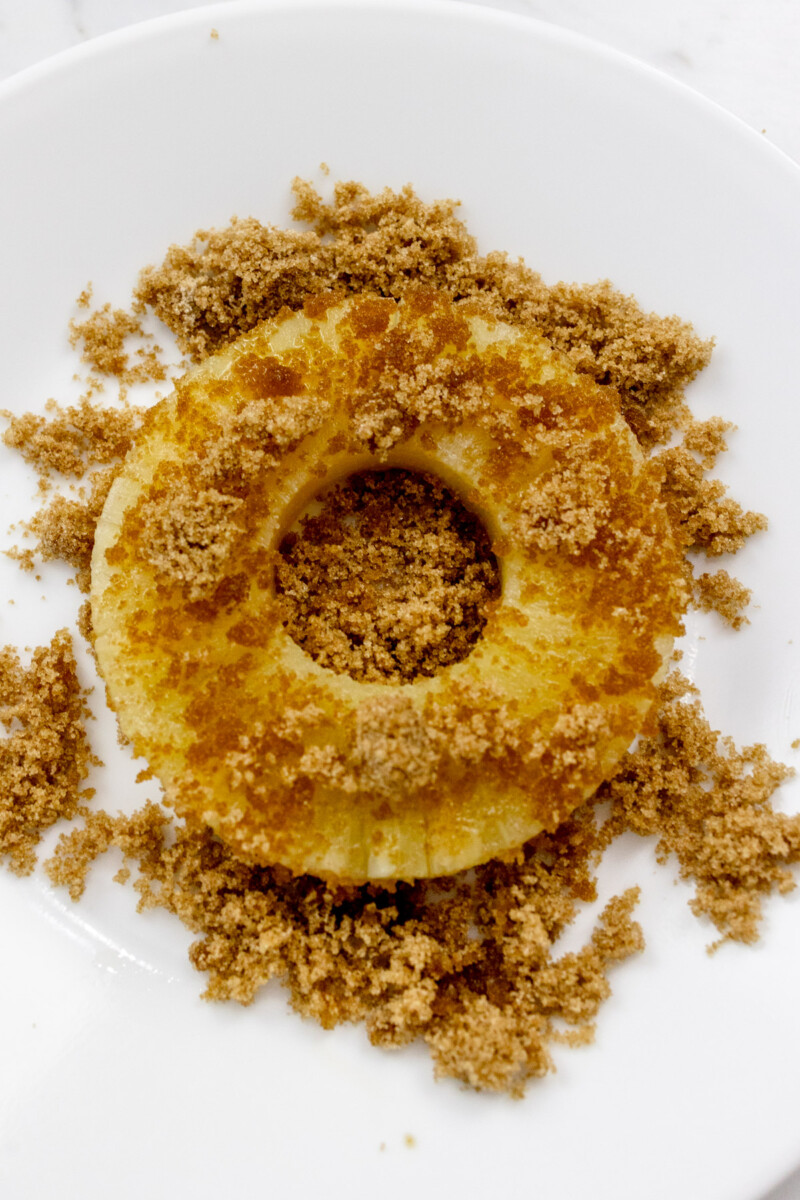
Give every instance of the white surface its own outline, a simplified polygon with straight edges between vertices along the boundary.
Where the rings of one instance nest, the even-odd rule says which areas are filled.
[[[764,740],[784,759],[800,729],[795,559],[798,421],[792,348],[800,322],[800,175],[762,140],[669,82],[549,28],[449,6],[433,15],[374,2],[346,20],[331,7],[315,13],[296,1],[288,14],[245,22],[235,5],[111,41],[21,80],[0,97],[0,153],[11,187],[0,193],[5,239],[0,265],[0,294],[14,298],[0,328],[3,403],[26,410],[67,391],[74,364],[64,345],[64,324],[77,291],[93,277],[99,298],[124,303],[138,268],[195,227],[248,211],[277,223],[287,218],[287,180],[329,161],[335,176],[355,176],[375,185],[413,180],[424,195],[458,195],[483,246],[523,254],[549,278],[610,276],[653,308],[678,311],[719,341],[714,364],[692,391],[695,410],[732,416],[741,428],[724,468],[738,498],[771,514],[772,530],[737,559],[737,571],[755,590],[754,624],[732,638],[708,617],[691,621],[688,654],[713,721],[740,740]],[[424,1052],[389,1057],[366,1047],[362,1029],[327,1034],[286,1014],[277,990],[247,1011],[201,1004],[200,981],[184,961],[188,936],[163,914],[131,915],[132,897],[101,874],[77,908],[36,880],[0,879],[0,948],[7,981],[0,999],[0,1194],[20,1200],[64,1192],[89,1199],[140,1194],[211,1196],[258,1187],[294,1196],[325,1189],[329,1195],[499,1191],[525,1179],[542,1200],[568,1200],[588,1192],[601,1200],[753,1200],[800,1159],[800,1047],[795,1017],[800,986],[800,901],[771,903],[763,943],[753,951],[731,946],[709,961],[702,950],[712,935],[687,913],[687,891],[654,867],[649,846],[618,847],[605,869],[605,892],[643,881],[647,953],[614,975],[615,996],[601,1013],[597,1047],[559,1055],[559,1073],[517,1105],[433,1085]],[[1,641],[43,641],[74,612],[77,599],[53,570],[41,586],[7,568],[16,604],[2,614]],[[620,28],[620,42],[656,58],[667,8],[643,5],[654,24]],[[12,517],[24,507],[31,484],[19,464],[3,454],[3,504]],[[69,13],[81,10],[84,32],[97,32],[108,5],[52,6],[68,42],[81,36]],[[101,783],[105,805],[130,803],[132,772],[119,757]],[[0,16],[17,21],[19,65],[32,59],[24,25],[41,0],[19,12],[2,2]],[[711,4],[722,28],[744,30],[756,7]],[[560,7],[563,22],[609,30],[588,3]],[[783,14],[787,34],[798,29],[793,9],[773,3],[757,6],[763,30]],[[101,755],[113,758],[113,733],[107,720],[100,727]],[[686,6],[683,46],[701,40]],[[156,10],[129,2],[129,21]],[[796,810],[799,788],[791,786],[784,803]],[[773,1196],[796,1196],[796,1179]]]
[[[630,54],[688,84],[740,117],[800,161],[800,72],[796,69],[800,42],[800,7],[795,0],[472,0],[487,6],[533,17],[592,38]],[[199,0],[0,0],[0,79],[59,50],[138,21],[202,6]]]

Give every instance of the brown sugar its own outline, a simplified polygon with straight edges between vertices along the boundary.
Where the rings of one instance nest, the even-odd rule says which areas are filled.
[[[643,949],[642,931],[631,915],[639,893],[634,888],[607,903],[586,946],[558,957],[556,942],[582,905],[597,898],[593,868],[604,846],[625,830],[656,838],[660,861],[676,854],[682,875],[696,884],[693,912],[712,921],[724,939],[751,942],[757,939],[764,897],[795,887],[790,866],[800,860],[800,819],[775,812],[770,799],[788,772],[758,746],[738,750],[710,729],[696,701],[685,701],[689,686],[676,674],[664,683],[653,729],[598,794],[612,805],[607,823],[599,826],[592,805],[578,811],[552,835],[542,835],[526,845],[513,863],[496,861],[457,877],[383,887],[338,888],[321,880],[242,862],[207,831],[176,825],[153,803],[131,817],[87,814],[84,826],[63,835],[47,867],[51,880],[79,898],[93,860],[114,845],[138,868],[139,909],[165,908],[197,935],[189,957],[207,976],[206,998],[249,1004],[268,981],[280,978],[289,989],[293,1008],[329,1028],[341,1022],[364,1021],[372,1043],[391,1049],[421,1038],[430,1048],[437,1076],[454,1078],[475,1088],[521,1094],[526,1081],[553,1070],[551,1047],[560,1041],[576,1046],[592,1041],[598,1008],[610,993],[609,968]]]
[[[100,374],[116,377],[124,387],[139,383],[163,381],[166,377],[166,369],[160,357],[161,352],[158,346],[139,345],[131,355],[126,343],[130,338],[146,340],[140,317],[121,309],[112,309],[111,304],[106,304],[82,320],[73,320],[70,324],[70,340],[73,347],[80,347],[82,361]],[[92,293],[88,288],[78,299],[78,307],[87,308]]]
[[[35,468],[43,484],[56,475],[82,479],[88,474],[87,484],[71,495],[57,494],[23,527],[35,540],[35,547],[15,547],[5,553],[27,570],[34,569],[35,555],[41,561],[61,560],[76,568],[78,584],[83,591],[89,591],[89,572],[95,527],[114,477],[134,441],[141,426],[145,410],[131,406],[116,407],[94,405],[86,395],[74,406],[61,406],[50,400],[46,407],[47,415],[2,413],[9,422],[3,436],[4,443],[18,452]]]
[[[185,826],[152,803],[130,817],[84,811],[84,824],[63,834],[46,867],[51,880],[79,899],[93,861],[114,846],[125,856],[120,883],[135,869],[140,908],[171,911],[196,936],[190,961],[207,976],[206,998],[248,1004],[272,979],[284,982],[295,1010],[325,1026],[363,1020],[372,1043],[390,1049],[423,1039],[438,1073],[479,1089],[521,1094],[527,1081],[552,1071],[554,1045],[591,1042],[612,966],[643,949],[643,933],[633,918],[636,888],[609,901],[583,949],[559,954],[557,939],[596,894],[595,868],[605,846],[625,830],[655,838],[660,861],[675,856],[681,875],[695,885],[692,908],[727,940],[755,941],[766,896],[795,886],[791,866],[800,859],[800,819],[775,812],[771,797],[788,772],[759,746],[739,750],[711,729],[685,683],[675,674],[663,684],[646,733],[597,796],[611,805],[604,825],[591,804],[514,856],[447,879],[351,888],[244,862],[206,828]],[[427,205],[409,188],[373,194],[357,183],[338,184],[328,204],[307,184],[295,181],[295,215],[305,230],[276,230],[250,218],[199,235],[141,274],[134,305],[151,307],[193,358],[204,358],[276,312],[350,292],[400,298],[415,284],[434,285],[455,300],[542,332],[584,373],[617,389],[623,413],[647,453],[682,432],[683,443],[658,454],[661,486],[680,545],[712,556],[735,551],[767,522],[729,498],[721,481],[706,478],[726,444],[726,421],[692,422],[682,393],[712,352],[684,321],[647,314],[608,284],[549,286],[523,263],[497,253],[481,256],[451,200]],[[497,593],[496,567],[477,527],[463,520],[442,486],[406,472],[389,472],[339,485],[323,510],[285,540],[278,572],[287,628],[318,662],[358,678],[398,683],[468,652]],[[29,800],[0,808],[0,848],[18,870],[30,870],[38,832],[60,816],[75,816],[90,758],[81,726],[84,704],[63,633],[31,675],[8,650],[3,661],[3,708],[11,722],[9,771]],[[264,430],[263,415],[253,413],[197,463],[198,494],[209,503],[174,510],[181,521],[146,512],[149,550],[203,594],[221,545],[237,535],[237,495],[276,444],[299,434],[278,404],[269,436],[255,452],[253,429]],[[133,427],[98,426],[83,406],[58,427],[16,418],[9,437],[37,468],[81,475],[82,464],[100,465],[82,498],[57,498],[31,523],[40,556],[68,560],[86,587],[96,521]],[[608,479],[598,464],[569,463],[523,508],[530,536],[545,550],[581,554],[600,515]],[[351,767],[380,792],[397,786],[397,767],[423,775],[430,767],[430,749],[393,689],[363,714]],[[146,356],[132,367],[124,342],[142,332],[137,316],[105,310],[72,328],[90,366],[129,381]],[[460,719],[434,733],[464,763],[514,747],[514,713],[481,715],[480,697],[471,696]],[[696,580],[695,602],[717,610],[738,629],[750,594],[725,571]],[[587,754],[598,713],[590,702],[564,722],[562,754]],[[254,731],[240,769],[252,769],[262,748]],[[389,396],[374,414],[376,438],[384,435]],[[91,637],[91,610],[83,606],[80,629]],[[58,709],[54,681],[62,680],[67,707]],[[284,734],[302,740],[302,721]],[[247,453],[230,453],[236,438]]]
[[[237,511],[243,503],[239,498],[223,494],[211,487],[189,494],[170,494],[168,504],[158,501],[142,506],[138,516],[141,521],[148,560],[165,575],[185,582],[188,601],[201,600],[219,580],[221,563],[227,558],[231,544],[241,533],[237,520]]]
[[[703,573],[695,581],[695,602],[699,608],[705,611],[716,611],[732,628],[737,629],[748,623],[749,619],[744,611],[750,603],[751,591],[739,581],[729,575],[726,570],[721,569],[714,573]]]
[[[181,350],[199,360],[253,328],[260,321],[278,313],[283,306],[298,308],[305,297],[327,290],[333,279],[330,252],[315,234],[303,231],[286,231],[263,226],[255,219],[235,220],[224,231],[198,231],[194,244],[184,247],[172,246],[160,268],[148,267],[143,273],[136,292],[136,302],[152,308],[158,318],[174,332]]]
[[[644,313],[633,298],[624,296],[607,284],[549,286],[523,262],[499,253],[479,256],[476,242],[457,215],[457,204],[451,200],[425,203],[409,188],[372,193],[356,182],[336,183],[332,201],[327,204],[308,182],[294,180],[294,218],[312,228],[296,231],[264,226],[252,218],[234,221],[227,229],[199,231],[190,245],[171,247],[162,265],[144,270],[135,294],[137,304],[151,307],[175,335],[183,351],[200,360],[287,306],[297,310],[309,296],[325,291],[366,293],[398,298],[414,285],[434,286],[456,300],[479,302],[494,316],[536,328],[571,358],[577,369],[619,390],[624,414],[643,444],[664,442],[690,418],[682,394],[687,383],[709,362],[712,344],[697,337],[685,321]]]
[[[78,587],[88,593],[90,585],[90,569],[95,530],[111,485],[119,469],[118,465],[93,472],[87,490],[78,498],[72,499],[58,495],[27,524],[28,531],[38,539],[36,549],[42,561],[61,560],[76,568]]]
[[[761,514],[744,510],[738,502],[726,494],[727,489],[720,480],[706,478],[704,465],[684,446],[677,446],[662,452],[658,460],[666,472],[662,495],[669,510],[677,533],[686,549],[699,550],[712,557],[740,550],[749,537],[767,527],[766,517]]]
[[[657,838],[657,854],[661,862],[675,854],[682,877],[695,883],[695,894],[691,906],[696,915],[709,917],[725,940],[757,941],[764,896],[774,892],[784,894],[796,886],[790,866],[800,860],[800,815],[790,816],[775,811],[770,800],[780,783],[794,772],[771,759],[763,744],[738,749],[710,727],[696,698],[686,700],[692,687],[676,672],[662,685],[656,732],[625,757],[614,778],[601,788],[597,797],[612,801],[612,813],[604,834],[609,839],[626,829]]]
[[[283,598],[286,627],[295,641],[322,665],[361,680],[408,681],[466,657],[485,625],[488,604],[500,594],[499,573],[482,525],[438,480],[398,469],[360,474],[331,490],[320,513],[305,518],[302,529],[283,540],[276,576],[277,591]]]
[[[558,284],[548,289],[540,301],[532,297],[521,308],[520,317],[535,324],[550,341],[569,356],[578,370],[619,391],[623,415],[644,447],[665,442],[690,419],[682,394],[688,382],[708,364],[713,343],[700,340],[686,323],[673,316],[661,317],[643,312],[634,298],[619,293],[607,280],[594,285]]]
[[[594,541],[609,507],[610,468],[606,462],[596,460],[591,453],[593,447],[579,446],[569,448],[569,453],[558,455],[556,468],[531,488],[523,503],[521,526],[525,542],[544,552],[555,551],[568,555],[577,555]]]
[[[142,410],[129,407],[116,408],[95,406],[85,396],[76,406],[60,407],[51,400],[47,406],[48,416],[27,413],[17,416],[6,412],[1,414],[9,420],[2,442],[18,451],[43,477],[54,473],[81,478],[89,467],[111,463],[122,459],[131,447],[141,422]]]
[[[0,649],[0,720],[7,734],[0,741],[0,777],[3,781],[0,802],[0,860],[7,859],[11,869],[20,874],[30,873],[36,860],[35,849],[44,831],[63,818],[74,818],[82,802],[94,794],[81,786],[93,761],[85,733],[86,693],[79,683],[70,635],[64,628],[55,635],[50,645],[34,650],[29,667],[23,666],[15,650],[9,647]]]
[[[471,875],[384,889],[373,886],[344,889],[278,869],[245,865],[207,832],[176,827],[173,841],[165,836],[170,819],[154,804],[131,817],[90,814],[84,827],[63,835],[47,867],[50,878],[78,899],[93,858],[115,845],[138,869],[139,909],[165,908],[198,935],[190,953],[193,964],[208,975],[207,998],[250,1004],[260,988],[276,977],[286,982],[294,1009],[330,1028],[342,1022],[364,1021],[372,1044],[392,1049],[422,1037],[429,1047],[438,1076],[457,1078],[475,1088],[520,1094],[527,1080],[553,1070],[550,1044],[564,1038],[561,1022],[577,1045],[592,1040],[596,1011],[610,992],[609,967],[643,948],[642,932],[631,917],[636,890],[612,900],[605,908],[586,947],[557,958],[553,945],[581,904],[595,896],[590,863],[597,841],[591,811],[580,812],[556,833],[528,845],[517,864],[491,863]]]
[[[606,281],[593,285],[558,284],[550,287],[520,260],[511,260],[504,254],[478,255],[476,243],[456,214],[457,204],[449,200],[426,205],[408,186],[399,193],[387,189],[375,195],[356,182],[336,184],[332,202],[326,204],[309,183],[296,179],[294,219],[310,224],[324,246],[332,249],[333,261],[328,286],[400,297],[411,282],[431,283],[456,299],[480,300],[494,316],[538,328],[556,347],[569,355],[577,369],[619,390],[624,414],[641,440],[651,443],[666,440],[689,416],[682,398],[685,385],[708,363],[712,344],[697,337],[686,322],[644,313],[632,297],[623,296]]]
[[[697,456],[704,470],[713,468],[720,454],[728,449],[726,434],[736,427],[719,416],[702,421],[691,420],[684,433],[683,447]]]

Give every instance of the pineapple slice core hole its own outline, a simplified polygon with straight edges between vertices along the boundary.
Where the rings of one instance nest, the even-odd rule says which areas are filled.
[[[279,543],[274,586],[282,607],[285,628],[295,642],[320,665],[360,681],[407,683],[465,659],[480,639],[487,617],[501,593],[500,572],[484,523],[439,476],[399,467],[361,471],[329,484],[308,502]]]

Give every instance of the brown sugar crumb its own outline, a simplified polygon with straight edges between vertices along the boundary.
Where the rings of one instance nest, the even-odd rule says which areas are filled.
[[[33,414],[14,415],[6,412],[0,413],[9,419],[8,427],[3,435],[3,442],[20,453],[41,475],[46,476],[53,472],[81,478],[89,466],[111,463],[125,457],[141,425],[143,410],[131,407],[117,408],[103,408],[92,405],[85,396],[78,405],[62,408],[51,401],[47,407],[51,415],[47,417]]]
[[[35,849],[44,831],[60,819],[75,817],[82,800],[90,797],[92,791],[80,787],[94,761],[85,735],[86,695],[78,680],[70,635],[61,629],[48,646],[35,649],[30,665],[24,668],[15,650],[8,647],[0,649],[0,720],[7,734],[0,741],[0,776],[3,782],[0,797],[0,859],[7,859],[11,870],[21,875],[31,872],[36,860]]]
[[[483,526],[438,479],[397,469],[359,474],[332,489],[324,499],[321,513],[304,518],[300,533],[290,533],[281,545],[275,586],[283,598],[286,628],[295,641],[320,664],[360,680],[409,681],[420,675],[430,675],[468,655],[485,624],[490,603],[500,595],[499,572]]]
[[[78,631],[91,648],[93,646],[94,636],[92,622],[91,602],[87,600],[80,605],[78,620]]]
[[[696,892],[690,906],[696,915],[709,917],[724,939],[752,943],[758,939],[763,897],[774,892],[785,894],[796,886],[790,866],[800,860],[800,815],[788,816],[775,811],[770,800],[779,784],[794,772],[771,759],[762,744],[740,749],[711,729],[697,701],[686,700],[691,685],[675,672],[663,684],[656,734],[642,739],[636,750],[626,755],[615,777],[600,789],[599,798],[611,800],[613,807],[605,835],[608,840],[628,828],[641,836],[656,836],[659,862],[676,855],[682,878],[693,881]]]
[[[677,534],[686,548],[700,550],[712,557],[740,550],[751,535],[768,527],[765,515],[744,510],[740,504],[726,494],[727,489],[719,479],[706,479],[704,465],[683,445],[671,448],[659,454],[659,461],[665,472],[662,494]]]
[[[694,585],[694,602],[704,611],[715,611],[735,630],[750,622],[744,611],[750,603],[751,591],[737,580],[731,577],[726,570],[722,569],[712,574],[706,572],[697,578]]]
[[[607,280],[594,285],[556,284],[538,302],[532,296],[523,311],[527,320],[539,328],[552,344],[569,356],[578,371],[591,375],[597,382],[611,385],[620,393],[623,414],[641,443],[647,447],[669,440],[674,431],[685,425],[690,417],[682,396],[685,386],[709,363],[713,342],[699,340],[688,324],[674,316],[662,317],[644,312],[633,297],[622,295]]]
[[[114,376],[125,386],[139,383],[163,381],[166,377],[166,369],[160,358],[160,349],[156,346],[138,346],[133,353],[133,364],[126,343],[130,337],[146,339],[140,317],[121,309],[114,309],[107,303],[83,320],[73,320],[70,324],[70,342],[73,347],[80,347],[82,361],[102,375]],[[79,307],[86,307],[80,301],[88,299],[85,291],[79,299]]]
[[[126,857],[138,859],[143,873],[154,867],[164,853],[164,832],[171,819],[155,804],[148,802],[142,809],[130,816],[112,817],[104,811],[83,812],[84,825],[61,834],[54,855],[44,863],[45,869],[52,882],[67,888],[72,899],[77,901],[84,891],[89,870],[93,862],[113,845],[118,847]],[[125,883],[130,876],[129,869],[118,881]]]
[[[78,584],[84,592],[89,590],[89,571],[95,528],[111,483],[140,428],[145,410],[129,406],[119,408],[97,407],[85,396],[77,405],[63,408],[52,401],[47,404],[48,415],[1,413],[10,420],[2,439],[6,445],[18,451],[36,470],[44,482],[54,473],[81,479],[90,468],[112,464],[106,470],[92,471],[87,489],[77,499],[57,495],[25,525],[25,531],[37,539],[36,553],[32,548],[17,546],[3,552],[27,571],[33,571],[37,555],[44,560],[63,560],[78,569]]]
[[[569,555],[575,555],[592,543],[609,511],[610,469],[608,464],[596,458],[596,449],[592,444],[570,447],[569,452],[557,457],[556,467],[531,486],[523,501],[519,530],[525,543],[544,552],[553,550]]]
[[[293,186],[296,202],[291,214],[295,220],[311,225],[315,233],[331,249],[331,287],[344,286],[346,290],[400,298],[411,282],[450,290],[451,272],[460,262],[476,260],[476,242],[456,215],[458,204],[450,199],[424,203],[408,185],[398,193],[388,188],[373,194],[362,185],[352,181],[335,183],[333,200],[328,205],[309,183],[295,179]]]
[[[276,315],[282,307],[301,308],[304,297],[324,291],[332,284],[331,252],[314,233],[282,230],[262,225],[254,219],[234,220],[226,230],[197,231],[194,242],[187,247],[171,246],[161,267],[149,267],[143,272],[135,292],[135,303],[150,306],[160,320],[172,330],[182,351],[199,360],[231,342],[265,318]]]
[[[357,711],[354,747],[344,761],[350,769],[353,789],[366,788],[378,799],[402,799],[413,786],[424,787],[434,779],[441,760],[441,748],[425,721],[407,697],[395,692],[369,697]]]
[[[242,533],[236,518],[243,501],[236,497],[222,494],[214,489],[203,489],[192,495],[179,492],[141,506],[136,518],[143,525],[143,540],[149,562],[165,575],[183,581],[189,601],[200,600],[219,583],[221,566],[227,558],[233,541]]]
[[[88,593],[91,581],[91,559],[94,542],[94,533],[112,483],[121,467],[117,465],[93,472],[87,491],[78,499],[71,499],[58,495],[42,510],[33,517],[27,526],[28,532],[37,538],[36,552],[43,561],[61,560],[76,568],[78,585],[82,591]]]
[[[719,455],[728,449],[726,434],[736,428],[733,424],[720,417],[715,417],[702,421],[692,420],[684,433],[683,442],[684,448],[697,455],[704,470],[712,469]]]
[[[373,886],[338,888],[309,876],[293,876],[281,868],[254,867],[239,860],[209,832],[177,826],[168,838],[169,820],[160,808],[151,804],[132,817],[88,814],[83,827],[64,834],[46,868],[51,879],[79,897],[92,861],[114,845],[138,868],[139,909],[163,908],[177,915],[198,936],[189,954],[195,966],[208,975],[206,998],[250,1004],[261,987],[276,977],[286,982],[294,1009],[330,1028],[342,1022],[364,1021],[372,1044],[392,1049],[421,1038],[428,1044],[438,1076],[455,1078],[475,1088],[521,1094],[527,1081],[554,1069],[549,1045],[564,1038],[562,1022],[580,1045],[591,1040],[597,1009],[610,992],[608,968],[642,949],[642,934],[630,916],[637,897],[635,889],[609,902],[582,950],[555,957],[555,943],[581,904],[596,897],[590,863],[596,848],[596,827],[589,809],[574,815],[556,834],[540,837],[526,847],[515,864],[495,862],[453,879],[397,885],[391,890]]]
[[[32,572],[35,568],[35,557],[32,549],[23,547],[16,546],[4,551],[5,556],[17,562],[20,568],[27,572]]]

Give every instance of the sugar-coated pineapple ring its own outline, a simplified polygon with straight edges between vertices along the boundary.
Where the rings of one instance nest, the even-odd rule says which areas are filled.
[[[617,394],[578,375],[543,339],[420,288],[403,299],[314,297],[300,314],[284,312],[189,372],[152,412],[111,491],[97,531],[92,568],[92,610],[97,658],[122,730],[164,784],[168,801],[181,816],[208,824],[243,858],[352,882],[447,874],[517,848],[540,830],[554,828],[608,776],[645,721],[686,601],[681,564],[659,496],[659,480],[620,416]],[[381,466],[412,469],[438,475],[485,523],[500,567],[502,591],[471,654],[434,675],[403,684],[363,683],[318,665],[286,634],[273,570],[282,537],[314,495],[333,480]]]

